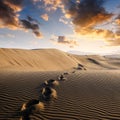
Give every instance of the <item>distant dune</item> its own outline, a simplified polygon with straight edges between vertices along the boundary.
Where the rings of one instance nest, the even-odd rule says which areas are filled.
[[[103,70],[104,69],[120,69],[120,60],[115,58],[111,59],[104,56],[94,55],[81,55],[83,56],[77,55],[73,55],[76,59],[88,69],[90,70],[91,69]]]
[[[115,59],[112,59],[112,62],[110,59],[100,56],[96,56],[98,55],[90,56],[92,55],[86,56],[74,55],[66,53],[56,49],[45,49],[31,50],[13,49],[9,49],[1,48],[0,51],[0,69],[4,70],[31,70],[48,71],[65,70],[69,70],[74,68],[78,66],[76,65],[79,63],[86,67],[88,69],[118,69],[119,60]]]

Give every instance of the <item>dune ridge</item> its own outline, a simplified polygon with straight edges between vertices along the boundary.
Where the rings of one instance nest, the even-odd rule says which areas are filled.
[[[0,69],[13,69],[17,70],[24,69],[28,70],[33,69],[42,71],[61,70],[70,69],[77,65],[77,62],[69,57],[67,54],[61,51],[55,49],[51,49],[31,50],[27,50],[11,49],[0,49],[0,59],[1,57],[0,64]]]
[[[102,56],[93,55],[85,56],[81,56],[69,54],[59,50],[55,49],[44,49],[32,50],[14,49],[9,49],[1,48],[0,51],[0,69],[5,70],[35,70],[44,71],[69,70],[74,68],[77,67],[78,63],[79,63],[85,67],[87,69],[99,69],[97,70],[104,69],[119,69],[119,59],[112,59],[112,60]],[[96,64],[96,62],[98,63],[100,64]]]
[[[108,58],[104,56],[94,55],[80,55],[82,56],[78,55],[73,55],[76,59],[88,69],[90,70],[91,69],[101,70],[106,69],[110,70],[111,69],[120,69],[120,65],[119,67],[120,63],[120,60],[115,58],[111,59]]]

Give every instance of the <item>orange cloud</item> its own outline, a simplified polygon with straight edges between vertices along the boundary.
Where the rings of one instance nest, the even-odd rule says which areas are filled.
[[[19,27],[19,19],[18,16],[19,18],[19,14],[18,13],[16,13],[22,9],[22,4],[23,0],[19,1],[7,0],[1,0],[0,3],[0,27],[2,28],[6,27],[10,29],[18,29]]]
[[[16,12],[18,12],[22,10],[22,1],[18,1],[10,0],[4,0],[4,4],[5,4],[15,11]]]
[[[42,17],[41,18],[45,20],[46,21],[50,20],[49,19],[49,18],[48,14],[44,14],[40,16]]]
[[[105,21],[110,19],[113,15],[113,14],[106,12],[104,8],[102,7],[103,1],[104,0],[84,0],[79,3],[71,3],[70,7],[66,12],[66,16],[67,16],[71,17],[73,22],[75,26],[79,26],[82,28],[80,29],[85,28],[90,28],[96,26],[96,25],[101,23]]]
[[[120,19],[117,19],[116,22],[119,26],[120,24]]]
[[[112,46],[120,46],[120,38],[116,39],[109,39],[105,41],[108,42],[109,45]]]
[[[118,46],[120,45],[120,16],[117,17],[115,21],[118,26],[117,25],[117,29],[116,27],[117,32],[113,31],[115,32],[105,29],[100,29],[96,28],[96,26],[102,24],[102,23],[110,21],[110,20],[114,15],[112,13],[108,13],[103,6],[103,4],[105,0],[84,0],[80,1],[75,2],[77,3],[71,1],[68,5],[69,6],[68,9],[65,9],[65,17],[69,19],[70,17],[72,20],[72,22],[74,26],[74,31],[81,36],[85,36],[89,38],[90,37],[97,39],[101,39],[108,43],[109,45]]]
[[[21,29],[19,30],[31,29],[36,36],[39,37],[41,36],[41,33],[39,31],[39,25],[33,18],[29,17],[28,17],[27,21],[26,19],[23,20],[19,19],[19,13],[23,8],[23,0],[0,0],[0,28],[6,28],[14,30]]]
[[[60,8],[61,2],[62,4],[61,0],[43,0],[46,7],[46,8],[47,11],[56,10],[59,6]]]
[[[65,12],[65,5],[70,1],[68,0],[43,0],[45,7],[46,11],[50,11],[48,12],[52,11],[56,11],[59,7],[61,9],[64,14]]]

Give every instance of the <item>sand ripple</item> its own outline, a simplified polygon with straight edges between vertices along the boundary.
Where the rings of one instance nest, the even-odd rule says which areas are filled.
[[[44,104],[45,110],[41,111],[38,113],[34,113],[29,116],[31,120],[120,120],[120,72],[116,70],[116,71],[102,70],[104,71],[79,71],[72,74],[67,75],[67,80],[65,81],[61,81],[56,89],[58,95],[57,99],[54,100],[48,103],[46,101]],[[62,74],[59,72],[10,72],[10,73],[6,75],[5,73],[0,73],[1,78],[0,79],[0,107],[1,105],[0,112],[0,120],[20,120],[20,117],[19,112],[22,104],[25,103],[31,99],[38,99],[40,85],[46,80],[53,79],[57,79],[58,75]]]

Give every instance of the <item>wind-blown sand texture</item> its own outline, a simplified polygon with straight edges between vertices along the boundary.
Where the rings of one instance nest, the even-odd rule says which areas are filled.
[[[100,69],[98,70],[105,69],[119,69],[120,67],[120,58],[114,58],[112,59],[100,56],[95,55],[81,56],[69,54],[66,53],[56,49],[52,49],[30,50],[12,49],[8,49],[2,48],[0,50],[0,69],[5,70],[21,70],[21,71],[25,70],[34,71],[32,70],[46,71],[52,71],[69,70],[75,68],[76,68],[78,63],[79,63],[85,67],[87,69]]]
[[[11,70],[33,70],[48,71],[52,71],[61,70],[70,69],[77,65],[77,62],[66,54],[66,53],[63,52],[55,49],[32,50],[28,50],[12,49],[0,49],[0,69]]]
[[[29,120],[120,120],[120,79],[119,60],[111,60],[111,58],[108,58],[96,56],[93,57],[89,56],[78,56],[70,55],[66,53],[59,51],[53,50],[48,53],[47,50],[41,50],[46,52],[41,53],[40,50],[35,51],[36,54],[34,54],[34,50],[32,50],[31,55],[33,57],[30,57],[29,52],[25,50],[20,50],[2,49],[0,53],[0,69],[0,120],[23,120],[22,118],[21,109],[22,105],[33,99],[39,99],[44,105],[44,109],[40,109],[40,111],[29,114]],[[59,80],[59,85],[55,86],[54,90],[55,89],[57,93],[57,98],[50,101],[45,101],[41,99],[41,91],[43,83],[51,79],[58,80],[58,76],[62,74],[67,71],[68,69],[69,74],[63,75],[67,78],[65,81]],[[46,54],[52,54],[53,57],[55,55],[52,52],[56,53],[56,57],[52,64],[60,57],[57,58],[57,54],[59,57],[59,54],[63,56],[63,61],[66,59],[67,65],[59,61],[61,63],[56,65],[56,70],[52,69],[54,65],[51,65],[47,68],[47,64],[48,59],[43,61],[38,57],[40,53],[44,56],[48,56]],[[79,63],[84,66],[87,70],[78,70],[73,68]],[[41,67],[36,65],[35,63],[39,64],[44,62],[46,63],[45,67]],[[25,63],[23,62],[29,58],[28,62],[34,66],[33,68]],[[13,59],[19,60],[19,58],[22,60],[18,62],[22,65],[17,64]],[[69,63],[68,59],[71,59],[70,62],[74,61],[70,67],[66,66],[71,63]],[[19,51],[19,54],[14,53],[12,52]],[[52,61],[51,55],[48,55],[51,59]],[[33,61],[37,58],[37,62]],[[24,51],[25,53],[24,58],[23,55]],[[15,64],[12,65],[10,61]],[[18,54],[18,58],[16,57]],[[33,56],[37,56],[36,58]]]

